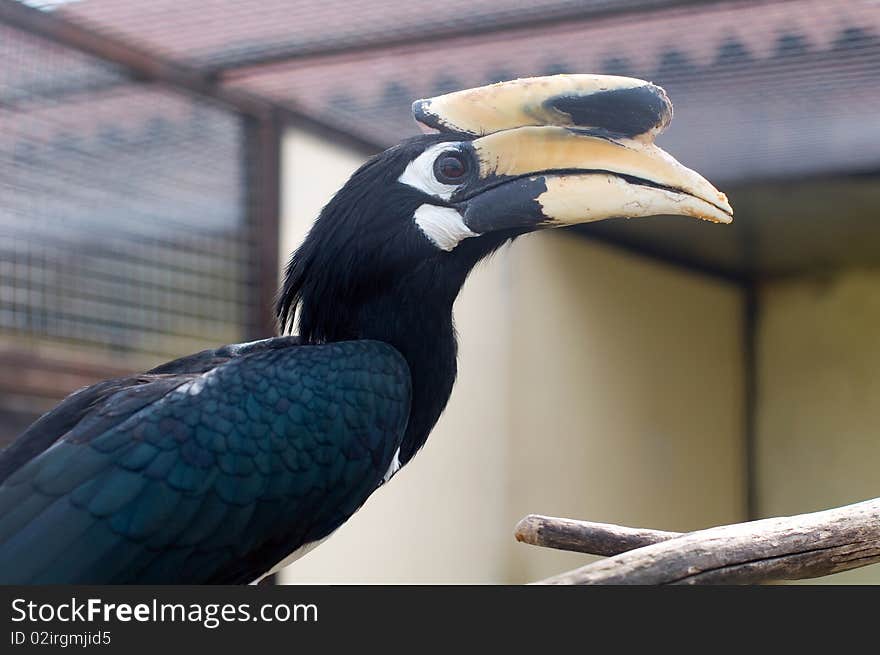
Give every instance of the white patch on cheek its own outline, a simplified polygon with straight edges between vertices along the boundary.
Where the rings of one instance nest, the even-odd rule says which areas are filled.
[[[429,204],[424,204],[417,208],[414,214],[414,220],[420,229],[434,245],[445,251],[452,251],[464,238],[476,237],[481,235],[470,230],[464,222],[462,217],[456,209]]]

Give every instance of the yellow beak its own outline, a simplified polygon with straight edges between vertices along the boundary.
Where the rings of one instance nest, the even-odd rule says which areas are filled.
[[[471,188],[471,197],[516,179],[543,180],[544,190],[535,197],[546,224],[567,225],[623,216],[632,217],[666,214],[684,215],[720,223],[731,223],[733,211],[724,194],[696,172],[684,166],[653,143],[624,137],[599,136],[586,130],[549,126],[519,128],[498,132],[476,139],[471,143],[479,165],[480,183]]]
[[[661,87],[635,78],[578,74],[514,80],[417,101],[412,107],[417,121],[431,129],[470,136],[461,146],[477,164],[474,178],[452,195],[451,202],[457,206],[468,228],[477,233],[506,228],[549,227],[589,222],[614,217],[636,217],[663,214],[683,215],[720,223],[731,223],[733,211],[726,197],[709,182],[654,144],[654,139],[672,120],[672,105]]]

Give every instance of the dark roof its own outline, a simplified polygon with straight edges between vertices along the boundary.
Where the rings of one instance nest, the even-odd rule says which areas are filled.
[[[791,0],[787,2],[627,2],[477,1],[453,0],[429,5],[400,0],[377,0],[370,2],[265,0],[259,3],[107,0],[80,0],[57,9],[62,15],[162,53],[203,65],[242,65],[223,72],[226,83],[262,94],[373,142],[389,144],[417,131],[408,111],[413,99],[508,78],[560,72],[605,72],[645,77],[666,87],[676,107],[676,121],[661,143],[709,176],[722,180],[873,168],[880,164],[880,123],[875,119],[880,100],[880,9],[874,0]]]
[[[0,264],[0,345],[64,343],[98,360],[109,352],[121,367],[122,355],[151,364],[212,344],[241,340],[253,302],[251,245],[253,240],[246,194],[242,119],[228,108],[155,84],[135,83],[118,67],[14,28],[0,26]]]
[[[624,12],[695,3],[685,0],[532,0],[527,3],[517,0],[446,0],[432,3],[409,0],[297,0],[260,0],[256,2],[239,2],[227,0],[154,0],[147,2],[132,0],[77,0],[60,7],[59,12],[91,27],[147,47],[156,52],[198,65],[238,65],[254,59],[272,58],[280,54],[299,55],[325,50],[418,39],[436,39],[467,32],[480,34],[515,27],[533,27],[536,23],[561,22]]]

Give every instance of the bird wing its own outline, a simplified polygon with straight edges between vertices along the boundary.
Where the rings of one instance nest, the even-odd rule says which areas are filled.
[[[147,382],[101,390],[98,398],[61,437],[13,471],[0,487],[0,583],[161,583],[250,582],[298,547],[326,537],[355,511],[380,484],[402,440],[409,412],[410,380],[407,363],[395,349],[379,341],[356,341],[331,344],[256,348],[219,357],[219,365],[208,366],[201,354],[153,370]]]
[[[264,351],[286,348],[302,344],[299,336],[285,336],[244,343],[227,345],[217,349],[210,349],[168,362],[142,374],[108,380],[83,388],[71,394],[58,405],[37,420],[9,446],[0,452],[0,483],[25,463],[48,448],[87,416],[101,409],[108,428],[115,422],[119,422],[135,409],[138,403],[143,406],[159,398],[171,389],[187,379],[181,375],[204,373],[236,357]],[[106,401],[121,391],[150,384],[150,386],[127,396],[130,401],[114,412],[108,411],[103,406]]]

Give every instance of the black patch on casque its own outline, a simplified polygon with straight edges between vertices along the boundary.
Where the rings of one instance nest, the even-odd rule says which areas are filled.
[[[645,85],[636,88],[608,90],[582,96],[563,95],[554,97],[546,101],[546,106],[569,115],[574,125],[601,128],[609,132],[632,137],[644,133],[667,120],[670,112],[670,106],[666,97],[660,89],[652,85]]]
[[[412,103],[412,113],[416,121],[429,127],[440,130],[444,130],[445,126],[438,116],[428,111],[430,103],[428,100],[418,100]]]

